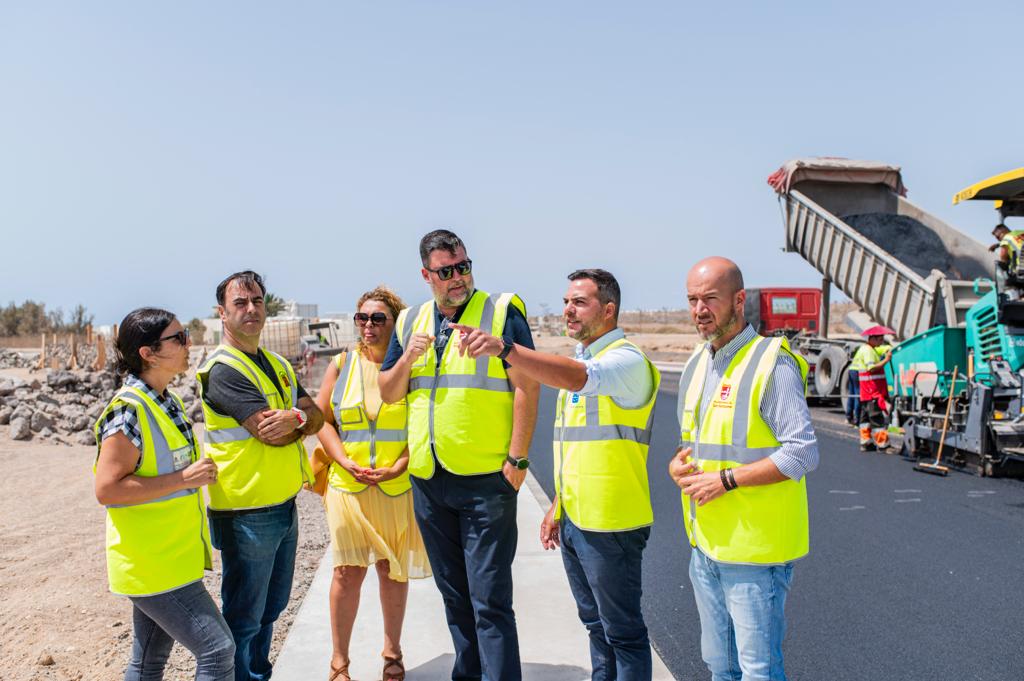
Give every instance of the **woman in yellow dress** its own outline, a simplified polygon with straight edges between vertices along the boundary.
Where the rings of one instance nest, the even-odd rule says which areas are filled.
[[[374,565],[378,575],[385,632],[383,681],[402,681],[405,676],[400,640],[408,592],[408,580],[430,576],[429,563],[413,513],[413,501],[408,474],[407,407],[405,401],[394,404],[383,404],[378,387],[378,375],[394,329],[396,317],[405,306],[396,294],[383,286],[361,295],[354,320],[360,336],[356,349],[338,355],[327,369],[316,400],[326,420],[317,437],[332,460],[328,476],[329,483],[324,500],[331,536],[334,570],[330,593],[330,604],[333,651],[329,681],[350,681],[348,670],[351,661],[349,647],[362,584],[368,568]]]

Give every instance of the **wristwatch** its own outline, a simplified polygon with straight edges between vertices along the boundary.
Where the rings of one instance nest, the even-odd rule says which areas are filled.
[[[298,420],[298,425],[295,430],[300,430],[307,424],[308,418],[306,414],[303,410],[293,407],[291,410],[296,416]]]
[[[514,343],[507,338],[502,336],[502,341],[504,346],[502,351],[497,355],[498,359],[505,360],[511,352],[514,347]]]
[[[507,455],[506,461],[514,467],[519,470],[527,470],[530,464],[529,459],[525,457],[521,458],[516,458],[511,455]]]

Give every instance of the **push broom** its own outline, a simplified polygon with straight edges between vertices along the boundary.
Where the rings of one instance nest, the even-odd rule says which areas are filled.
[[[943,476],[947,476],[949,471],[948,467],[941,464],[941,461],[945,438],[947,433],[951,407],[954,398],[954,394],[959,367],[955,366],[952,375],[952,381],[950,387],[936,459],[933,463],[919,463],[914,466],[914,470],[921,472]]]

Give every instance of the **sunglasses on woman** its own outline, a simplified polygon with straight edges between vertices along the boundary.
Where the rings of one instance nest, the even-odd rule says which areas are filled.
[[[383,312],[365,313],[359,312],[354,314],[354,321],[357,326],[364,326],[369,322],[376,326],[381,326],[385,324],[389,317]]]
[[[436,269],[426,268],[428,271],[436,274],[440,280],[445,281],[450,280],[455,272],[457,271],[460,276],[465,276],[471,273],[472,269],[472,261],[468,258],[460,262],[450,265],[443,266]]]
[[[157,343],[173,339],[181,346],[185,346],[189,339],[189,333],[188,329],[184,329],[178,332],[158,339]]]

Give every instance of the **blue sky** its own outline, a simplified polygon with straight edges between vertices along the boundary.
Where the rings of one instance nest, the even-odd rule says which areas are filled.
[[[432,228],[449,227],[466,239],[481,289],[519,291],[532,311],[559,309],[567,272],[578,267],[603,266],[620,277],[626,308],[682,307],[684,272],[699,257],[720,253],[738,260],[751,285],[817,285],[820,276],[795,254],[784,254],[778,205],[764,178],[788,158],[815,154],[875,159],[902,165],[910,199],[984,241],[996,217],[989,204],[952,207],[951,194],[981,178],[1024,165],[1023,93],[1015,81],[1021,61],[1021,3],[624,3],[620,2],[92,3],[6,2],[0,10],[0,304],[30,298],[67,309],[82,301],[105,324],[141,305],[163,305],[184,318],[208,315],[216,283],[229,272],[250,267],[264,273],[272,292],[331,310],[351,310],[358,293],[384,281],[413,303],[428,296],[418,272],[417,239]]]

